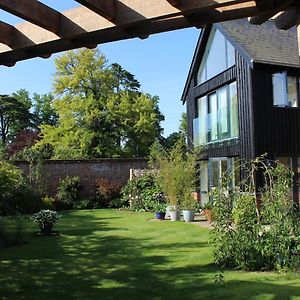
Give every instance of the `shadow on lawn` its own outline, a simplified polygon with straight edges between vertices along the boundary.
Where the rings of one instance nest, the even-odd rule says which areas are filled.
[[[274,299],[292,299],[292,297],[300,296],[300,290],[291,286],[280,286],[261,282],[237,281],[229,281],[222,285],[213,284],[213,278],[217,270],[214,266],[202,264],[197,260],[193,266],[177,267],[168,255],[168,251],[176,252],[194,250],[196,248],[207,247],[207,243],[199,244],[189,244],[171,243],[162,245],[158,244],[149,245],[150,241],[146,239],[118,236],[115,230],[122,230],[127,228],[116,228],[110,227],[104,218],[100,219],[89,216],[88,222],[86,216],[77,216],[75,221],[69,220],[62,224],[65,235],[57,238],[44,238],[32,240],[33,245],[27,245],[6,253],[6,258],[1,255],[0,278],[0,299],[40,299],[64,299],[143,299],[257,299],[260,295],[271,294]],[[182,260],[186,259],[182,253]]]

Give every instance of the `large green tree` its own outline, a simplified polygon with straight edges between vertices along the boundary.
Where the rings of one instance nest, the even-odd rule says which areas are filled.
[[[48,125],[41,125],[42,140],[38,143],[37,147],[44,144],[50,144],[54,150],[54,158],[86,158],[109,157],[136,157],[148,155],[150,145],[161,135],[160,122],[164,119],[158,108],[158,97],[153,97],[140,91],[140,83],[136,80],[134,75],[125,70],[118,64],[108,65],[106,58],[99,50],[80,49],[76,51],[70,51],[56,59],[56,70],[54,82],[54,91],[58,97],[54,102],[54,108],[58,115],[58,126]]]
[[[0,95],[0,133],[2,146],[6,146],[8,142],[12,140],[19,131],[25,128],[30,125],[31,121],[31,115],[29,111],[29,107],[24,102],[17,98],[6,95]]]

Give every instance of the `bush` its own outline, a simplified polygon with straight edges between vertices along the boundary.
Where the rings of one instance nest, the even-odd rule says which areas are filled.
[[[196,180],[197,176],[196,175],[197,160],[200,155],[200,149],[195,149],[195,151],[187,151],[184,139],[180,139],[171,149],[167,150],[163,148],[160,144],[154,143],[151,149],[150,160],[150,164],[152,168],[158,170],[157,176],[155,177],[155,181],[162,189],[170,205],[179,205],[195,191],[197,185]]]
[[[52,197],[48,195],[47,195],[43,197],[42,198],[42,204],[44,209],[54,209],[55,207],[55,198]]]
[[[95,183],[96,195],[94,203],[95,206],[97,206],[92,208],[116,208],[120,207],[120,201],[118,200],[120,197],[120,193],[122,186],[120,182],[109,180],[102,178],[98,178]]]
[[[80,178],[77,176],[72,177],[68,176],[65,178],[60,180],[56,199],[56,208],[60,210],[65,209],[73,209],[73,208],[75,204],[79,199]]]
[[[290,196],[291,182],[292,175],[290,171],[281,165],[270,167],[261,159],[257,159],[252,163],[250,173],[251,175],[248,181],[241,183],[235,190],[230,190],[227,185],[228,177],[224,180],[222,188],[214,194],[214,205],[213,209],[214,223],[214,227],[211,233],[211,240],[215,246],[214,251],[215,262],[219,265],[225,267],[232,267],[250,270],[265,270],[292,269],[299,266],[300,237],[299,214],[294,210],[293,201]],[[260,190],[258,200],[257,189],[254,178],[257,171],[263,171],[264,185]]]
[[[7,217],[0,217],[0,248],[12,246],[22,244],[25,242],[23,237],[24,233],[23,226],[23,217],[19,215],[20,216],[15,216],[11,219]]]
[[[5,215],[19,213],[30,213],[39,210],[41,206],[41,203],[39,198],[34,192],[30,185],[27,181],[23,175],[21,170],[8,162],[0,161],[0,213]]]
[[[157,202],[165,203],[165,198],[161,188],[156,184],[155,179],[155,175],[152,173],[147,173],[141,177],[137,177],[127,183],[123,188],[121,193],[122,195],[122,199],[123,203],[130,207],[131,210],[136,211],[144,210],[145,211],[154,211],[157,204]]]

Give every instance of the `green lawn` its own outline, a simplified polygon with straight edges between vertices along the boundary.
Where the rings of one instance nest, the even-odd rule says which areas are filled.
[[[58,237],[34,237],[32,233],[36,225],[28,222],[26,228],[29,244],[0,250],[0,299],[27,300],[40,299],[62,300],[73,299],[185,299],[300,299],[300,276],[295,274],[251,273],[236,271],[224,271],[225,281],[224,285],[214,283],[214,277],[218,269],[212,265],[212,249],[208,242],[208,229],[201,228],[192,224],[148,221],[153,215],[145,213],[141,214],[115,210],[98,210],[94,211],[77,211],[64,214],[55,228],[63,234]]]

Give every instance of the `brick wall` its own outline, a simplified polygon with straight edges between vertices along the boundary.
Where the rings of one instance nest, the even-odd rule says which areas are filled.
[[[82,188],[81,192],[82,196],[88,196],[93,194],[94,188],[94,184],[97,179],[102,178],[118,182],[124,185],[128,181],[130,174],[130,169],[144,169],[147,165],[147,161],[144,159],[103,159],[99,160],[51,160],[43,162],[41,175],[47,191],[49,194],[53,194],[57,191],[57,187],[60,179],[69,176],[79,176],[81,180],[81,184]],[[29,171],[29,164],[25,161],[18,161],[14,164],[23,170],[23,171],[28,177]]]

